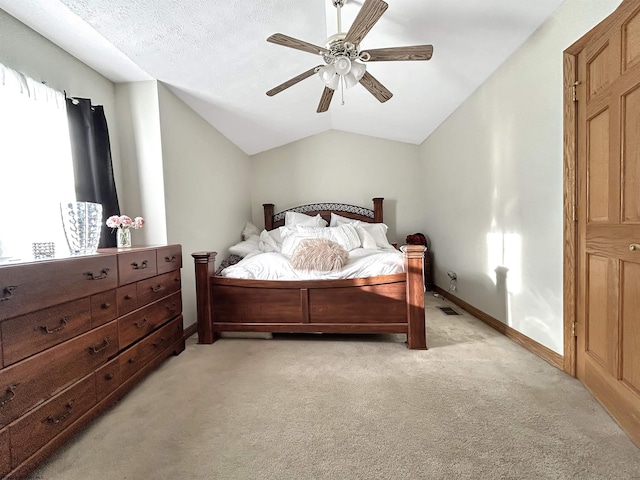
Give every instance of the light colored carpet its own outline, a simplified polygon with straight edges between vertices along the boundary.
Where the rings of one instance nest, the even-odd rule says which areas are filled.
[[[93,423],[33,474],[32,478],[73,480],[102,479],[268,479],[272,480],[353,479],[640,479],[640,452],[590,394],[577,382],[469,315],[445,316],[434,306],[451,304],[428,295],[428,351],[406,350],[403,336],[297,336],[268,340],[224,339],[213,345],[198,345],[190,338],[185,352],[168,360],[105,415]]]

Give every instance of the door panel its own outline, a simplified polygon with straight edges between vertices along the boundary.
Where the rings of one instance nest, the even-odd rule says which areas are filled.
[[[640,61],[640,16],[637,12],[631,16],[623,26],[623,57],[625,61],[625,71]]]
[[[603,91],[611,82],[612,74],[610,66],[611,64],[611,55],[612,49],[609,48],[609,44],[605,43],[591,58],[588,63],[587,68],[588,76],[587,81],[589,97],[589,100]]]
[[[636,394],[640,394],[640,322],[638,322],[637,314],[640,310],[640,292],[638,288],[640,284],[640,265],[636,263],[623,262],[622,287],[622,326],[621,330],[622,340],[622,380],[626,386],[633,390]]]
[[[640,137],[637,135],[640,130],[640,120],[638,113],[640,110],[640,88],[637,87],[623,97],[623,139],[624,145],[623,152],[623,182],[622,186],[623,194],[623,223],[640,223],[640,170],[639,166],[640,152]]]
[[[586,351],[591,358],[598,363],[608,372],[615,375],[617,363],[617,336],[607,334],[617,330],[617,319],[608,314],[612,307],[608,292],[608,287],[614,276],[614,267],[608,259],[590,254],[588,264],[588,307],[586,319],[585,335]]]
[[[609,156],[610,147],[609,142],[609,110],[607,109],[588,121],[588,170],[587,174],[588,178],[588,214],[590,222],[608,222],[609,218],[609,171],[610,167]]]

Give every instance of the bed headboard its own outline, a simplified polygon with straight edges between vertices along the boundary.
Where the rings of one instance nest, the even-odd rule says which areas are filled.
[[[383,202],[384,198],[373,198],[373,209],[345,204],[337,203],[320,203],[310,204],[294,207],[274,214],[274,204],[263,204],[264,212],[265,230],[271,230],[284,225],[286,212],[294,212],[303,213],[312,216],[319,214],[329,223],[332,212],[342,216],[370,223],[383,223]]]

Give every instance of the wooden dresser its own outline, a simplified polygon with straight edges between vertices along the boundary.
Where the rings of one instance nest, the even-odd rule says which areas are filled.
[[[121,397],[167,357],[184,351],[180,269],[182,265],[181,245],[135,248],[127,249],[106,249],[95,255],[0,266],[0,476],[4,478],[21,478],[48,457],[67,440]]]

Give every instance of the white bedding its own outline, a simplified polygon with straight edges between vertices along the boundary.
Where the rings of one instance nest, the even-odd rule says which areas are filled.
[[[394,249],[375,250],[360,248],[349,251],[349,259],[343,270],[328,272],[302,271],[293,269],[290,261],[290,257],[281,253],[256,251],[248,255],[236,264],[226,268],[221,272],[221,276],[243,279],[272,280],[307,280],[330,279],[346,279],[387,275],[404,272],[404,261],[402,253]]]

